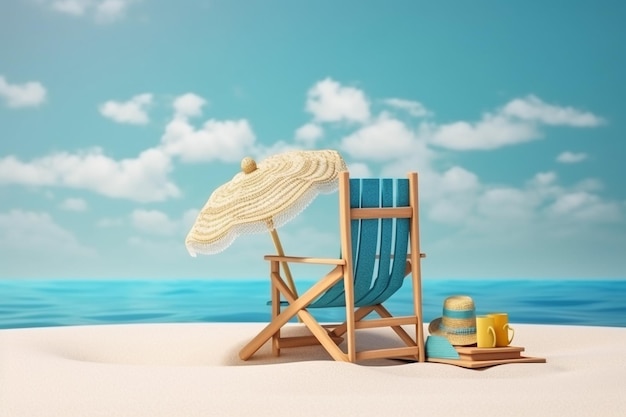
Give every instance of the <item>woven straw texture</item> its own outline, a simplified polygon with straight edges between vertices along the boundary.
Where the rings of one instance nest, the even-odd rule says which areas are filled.
[[[223,251],[241,234],[266,232],[273,228],[278,228],[294,218],[312,202],[318,194],[334,192],[338,186],[337,178],[340,171],[347,170],[345,162],[338,152],[331,150],[319,150],[315,151],[292,151],[272,156],[257,164],[248,157],[242,161],[242,172],[235,175],[231,181],[219,187],[213,192],[200,212],[185,241],[188,252],[195,257],[197,253],[214,254]]]
[[[445,298],[442,317],[437,318],[429,324],[429,333],[434,335],[446,337],[452,345],[462,346],[475,344],[477,342],[476,331],[476,324],[475,307],[474,302],[471,297],[462,295],[458,295]],[[466,315],[468,317],[455,317],[455,313],[461,313],[461,316]]]

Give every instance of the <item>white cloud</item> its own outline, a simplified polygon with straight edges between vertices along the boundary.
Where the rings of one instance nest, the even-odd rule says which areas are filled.
[[[184,162],[200,162],[218,160],[226,162],[239,162],[242,157],[249,154],[260,154],[275,148],[255,145],[255,136],[247,120],[207,120],[199,130],[190,124],[186,117],[199,115],[206,100],[194,94],[189,93],[178,97],[174,102],[174,117],[166,127],[161,143],[140,153],[137,157],[117,160],[105,155],[101,147],[75,152],[59,152],[26,161],[12,155],[0,157],[0,184],[18,184],[28,186],[54,186],[89,190],[108,197],[126,199],[143,202],[163,201],[180,195],[180,190],[169,178],[173,166],[172,157],[178,157]],[[143,120],[142,107],[149,104],[153,98],[150,94],[141,94],[125,103],[103,106],[103,112],[119,121],[138,122]]]
[[[494,219],[504,219],[508,220],[515,219],[518,221],[522,219],[531,219],[533,212],[536,208],[537,200],[530,197],[524,190],[511,187],[498,187],[485,190],[479,198],[477,204],[477,213],[487,218]]]
[[[98,3],[95,7],[95,11],[94,11],[96,20],[103,23],[107,23],[112,22],[121,18],[125,16],[126,11],[130,4],[134,0],[103,0]]]
[[[199,212],[197,209],[190,209],[183,212],[180,218],[171,218],[164,212],[157,210],[136,209],[130,215],[130,220],[133,227],[139,231],[149,235],[174,236],[179,235],[184,236],[193,225]]]
[[[144,151],[136,158],[123,159],[118,161],[106,156],[99,147],[79,153],[61,152],[24,162],[11,155],[0,159],[0,184],[16,184],[38,186],[61,186],[78,189],[86,189],[112,198],[123,198],[141,202],[160,201],[181,195],[179,189],[167,177],[172,168],[170,157],[161,150],[153,148]]]
[[[433,144],[455,150],[490,150],[509,145],[535,140],[542,136],[534,124],[517,121],[500,115],[485,114],[481,121],[473,124],[463,121],[435,126],[431,138]]]
[[[69,14],[75,16],[80,16],[84,15],[87,10],[94,2],[93,0],[52,0],[50,6],[55,10],[62,13]]]
[[[583,191],[573,191],[571,192],[565,192],[556,199],[548,208],[548,212],[558,217],[566,216],[577,220],[599,222],[611,222],[619,220],[622,218],[620,207],[615,203],[602,201],[598,195]]]
[[[544,172],[542,173],[537,173],[533,178],[531,181],[531,184],[536,184],[541,187],[543,186],[547,186],[555,183],[557,179],[556,173],[552,172]]]
[[[7,106],[12,108],[31,107],[35,107],[40,105],[45,101],[47,92],[43,85],[41,83],[32,81],[21,84],[10,84],[4,77],[0,75],[0,97],[4,98]]]
[[[384,161],[401,157],[407,153],[414,152],[417,139],[412,131],[408,129],[406,125],[396,119],[390,118],[385,114],[372,123],[363,127],[351,134],[343,138],[341,142],[341,149],[355,158],[377,161]]]
[[[358,162],[348,163],[347,167],[351,177],[356,178],[368,178],[373,176],[371,171],[367,164]]]
[[[587,154],[585,153],[574,153],[569,151],[565,151],[560,154],[556,157],[557,162],[564,163],[577,163],[587,159]]]
[[[296,150],[303,150],[303,146],[296,143],[289,142],[278,140],[280,141],[273,142],[270,146],[264,145],[256,145],[248,149],[246,156],[250,156],[259,162],[271,156],[278,154]]]
[[[597,180],[585,180],[568,187],[559,184],[556,174],[552,172],[538,173],[522,187],[504,186],[495,186],[481,183],[476,175],[462,168],[456,167],[441,175],[436,174],[434,179],[429,177],[427,187],[433,187],[438,191],[423,193],[427,196],[426,211],[429,218],[441,223],[458,225],[478,236],[494,233],[501,233],[505,230],[513,229],[520,230],[527,228],[547,233],[548,230],[541,231],[541,228],[551,228],[552,232],[559,230],[567,231],[576,223],[580,228],[584,225],[619,221],[623,218],[622,207],[618,203],[602,199],[595,191],[602,188]]]
[[[462,121],[439,125],[433,124],[429,126],[432,144],[455,150],[489,150],[515,144],[527,142],[541,138],[542,134],[539,128],[543,125],[578,127],[593,127],[604,123],[601,118],[591,113],[578,110],[571,107],[561,107],[545,103],[533,95],[524,98],[512,100],[503,107],[494,113],[485,113],[480,121],[473,123]]]
[[[603,119],[589,112],[581,111],[572,107],[561,107],[545,103],[539,98],[533,95],[512,100],[502,110],[503,115],[509,116],[529,121],[535,121],[550,125],[556,125],[578,127],[593,127],[604,123]]]
[[[176,98],[173,103],[173,107],[175,112],[175,117],[180,117],[184,118],[198,116],[202,114],[202,107],[207,104],[207,100],[195,94],[191,93],[186,93]]]
[[[222,121],[210,119],[197,131],[185,118],[174,118],[167,126],[162,139],[163,149],[170,155],[178,156],[184,162],[205,162],[217,160],[228,162],[237,162],[243,157],[250,153],[256,139],[254,134],[247,120],[228,120]]]
[[[150,121],[147,112],[147,108],[152,104],[153,98],[152,94],[146,93],[132,97],[129,101],[124,102],[112,101],[108,101],[99,106],[100,113],[105,117],[109,118],[118,123],[137,124],[146,124]]]
[[[125,16],[127,11],[131,4],[139,0],[42,0],[43,3],[48,5],[51,9],[64,14],[76,17],[91,16],[99,23],[110,23],[119,20]]]
[[[434,220],[441,223],[454,224],[459,224],[465,222],[470,214],[475,210],[477,200],[477,196],[481,189],[481,185],[477,176],[473,173],[459,166],[455,166],[450,168],[442,173],[427,170],[424,172],[420,173],[420,187],[422,199],[429,202],[428,206],[429,208],[427,213],[430,219]]]
[[[335,81],[330,78],[326,78],[313,86],[308,92],[308,96],[306,106],[306,110],[314,116],[314,120],[318,122],[338,122],[342,121],[353,122],[366,122],[370,116],[369,103],[364,93],[359,89],[352,87],[346,87]]]
[[[131,220],[132,224],[136,229],[149,234],[162,235],[173,235],[179,228],[176,222],[171,220],[165,213],[157,210],[150,210],[136,209],[131,214]]]
[[[459,166],[455,166],[447,170],[442,174],[438,189],[444,191],[444,192],[455,193],[463,192],[468,190],[473,192],[479,188],[479,179],[475,174]]]
[[[586,178],[581,181],[575,185],[575,189],[580,191],[597,192],[602,190],[605,188],[603,183],[600,180],[592,178]]]
[[[428,218],[440,223],[451,224],[461,224],[466,221],[472,209],[472,206],[464,204],[460,204],[457,197],[457,199],[442,199],[432,202],[429,207]]]
[[[79,243],[75,235],[57,224],[48,213],[18,210],[0,213],[0,246],[3,252],[12,251],[22,251],[31,253],[33,257],[37,257],[38,252],[69,255],[79,257],[92,257],[97,255],[93,249],[86,247]]]
[[[325,131],[318,124],[312,123],[307,123],[296,130],[295,134],[295,138],[296,142],[303,144],[304,146],[311,147],[315,145],[316,141],[322,137]]]
[[[248,121],[244,119],[236,120],[219,120],[211,119],[205,122],[199,130],[195,128],[188,119],[202,114],[202,108],[208,101],[192,92],[176,97],[173,103],[174,117],[167,125],[161,140],[162,147],[167,154],[178,157],[184,162],[207,162],[217,160],[228,162],[238,162],[243,157],[252,152],[256,138]]]
[[[88,205],[84,199],[78,198],[66,198],[60,205],[61,208],[65,210],[72,211],[81,212],[87,210]]]
[[[411,115],[415,117],[421,117],[432,116],[432,112],[429,111],[422,103],[415,101],[408,100],[395,98],[391,98],[384,100],[384,103],[392,107],[400,109],[406,111]]]
[[[100,228],[110,228],[119,227],[124,225],[124,220],[120,218],[114,218],[107,217],[99,219],[96,223],[96,226]]]

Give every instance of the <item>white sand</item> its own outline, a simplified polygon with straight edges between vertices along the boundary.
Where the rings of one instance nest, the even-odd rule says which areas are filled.
[[[517,325],[514,345],[526,347],[525,355],[546,357],[546,364],[507,364],[481,370],[471,370],[445,364],[388,362],[355,365],[331,361],[320,347],[285,350],[281,358],[272,358],[267,345],[249,362],[238,360],[238,350],[262,328],[262,324],[176,324],[97,326],[0,330],[0,413],[1,417],[192,416],[457,416],[626,416],[626,328]],[[386,333],[374,332],[358,340],[370,347],[386,340]]]

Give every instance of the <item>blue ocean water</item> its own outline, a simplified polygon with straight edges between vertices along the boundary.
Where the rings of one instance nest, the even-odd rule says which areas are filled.
[[[269,298],[269,282],[261,280],[28,280],[0,280],[0,328],[15,328],[133,323],[234,322],[267,322],[271,311],[266,303]],[[478,315],[494,311],[508,312],[512,323],[588,325],[626,327],[626,280],[444,280],[428,279],[423,281],[423,313],[425,323],[440,316],[443,301],[448,295],[461,294],[469,295],[474,299]],[[409,282],[385,304],[396,315],[411,313]],[[320,321],[341,321],[342,315],[339,309],[311,310]],[[313,281],[298,282],[299,291],[306,289]]]

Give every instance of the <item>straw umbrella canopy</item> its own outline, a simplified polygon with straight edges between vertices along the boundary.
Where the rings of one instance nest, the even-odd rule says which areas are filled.
[[[200,212],[186,238],[185,244],[190,255],[203,254],[216,254],[227,248],[241,234],[270,232],[278,255],[284,255],[276,230],[297,216],[303,210],[321,193],[332,193],[338,188],[338,173],[347,169],[345,162],[339,153],[333,150],[316,150],[314,151],[291,151],[271,156],[257,164],[252,158],[246,157],[241,162],[242,171],[236,174],[232,180],[215,189]],[[282,264],[292,290],[297,294],[289,268]]]

